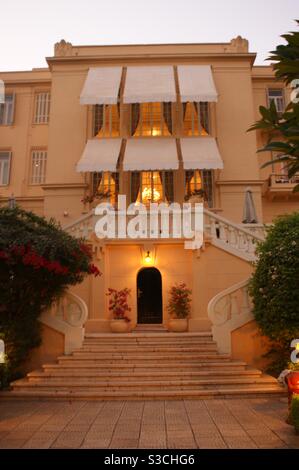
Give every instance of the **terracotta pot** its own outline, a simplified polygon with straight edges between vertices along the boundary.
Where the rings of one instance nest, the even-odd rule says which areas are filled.
[[[111,320],[110,323],[110,327],[112,332],[115,333],[128,333],[130,330],[129,325],[130,327],[130,323],[122,319],[117,319],[119,320]]]
[[[186,318],[174,318],[170,320],[169,319],[168,327],[169,331],[174,332],[184,332],[188,331],[188,319]]]

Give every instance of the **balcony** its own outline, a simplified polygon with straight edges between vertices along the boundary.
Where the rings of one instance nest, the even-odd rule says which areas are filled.
[[[294,188],[299,182],[299,174],[296,174],[293,178],[288,178],[288,176],[284,174],[271,174],[267,182],[266,183],[266,187],[264,193],[266,195],[272,200],[277,197],[282,196],[285,198],[294,197],[299,197],[299,193],[293,193]]]

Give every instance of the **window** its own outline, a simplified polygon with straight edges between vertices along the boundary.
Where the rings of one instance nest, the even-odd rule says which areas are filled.
[[[120,134],[120,109],[119,105],[94,105],[93,124],[93,135],[100,138],[105,137],[118,137]]]
[[[45,182],[46,173],[47,155],[47,151],[43,150],[34,150],[33,152],[32,150],[31,161],[31,174],[30,183],[33,184],[37,185],[42,184]]]
[[[13,124],[14,118],[14,111],[15,95],[13,94],[8,94],[6,95],[5,96],[5,103],[1,103],[0,106],[0,125],[6,125],[8,126]]]
[[[0,185],[8,185],[9,183],[10,170],[11,152],[5,151],[0,151]]]
[[[139,136],[170,136],[173,131],[172,103],[161,103],[158,102],[154,103],[147,103],[135,104],[131,105],[130,122],[131,135],[136,137]]]
[[[268,101],[269,107],[272,102],[274,102],[275,103],[276,109],[279,114],[282,114],[284,111],[285,106],[284,102],[284,98],[283,89],[269,89],[268,92]]]
[[[208,203],[208,207],[213,207],[213,175],[212,170],[189,170],[185,172],[185,195],[189,196],[195,191],[203,190],[204,192],[205,198]]]
[[[46,124],[49,122],[50,106],[50,101],[51,97],[50,92],[40,92],[42,93],[37,93],[35,96],[35,107],[34,120],[34,124]]]
[[[131,202],[141,202],[147,205],[151,202],[159,203],[165,201],[169,203],[173,202],[174,198],[173,185],[173,171],[149,171],[147,172],[131,172]]]
[[[111,204],[115,204],[117,200],[117,196],[119,191],[119,177],[118,173],[104,172],[92,172],[92,194],[100,203],[100,199],[95,196],[102,196],[106,195],[109,199]]]
[[[204,136],[209,134],[209,108],[207,102],[188,102],[182,104],[183,112],[183,135],[188,136]]]

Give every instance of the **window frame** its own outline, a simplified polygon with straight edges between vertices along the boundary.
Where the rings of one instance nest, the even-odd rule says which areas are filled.
[[[104,173],[108,174],[109,182],[107,191],[111,192],[111,188],[110,190],[112,180],[114,181],[115,189],[115,201],[117,201],[117,197],[119,193],[119,185],[120,175],[119,171],[112,172],[110,171],[102,171],[100,172],[91,172],[90,179],[90,188],[92,196],[95,196],[98,189],[99,184],[99,180],[98,178],[96,182],[96,176],[97,178],[100,173],[101,175],[101,181],[103,178]],[[113,178],[113,173],[116,177],[116,179]],[[111,200],[111,195],[109,198],[110,202]]]
[[[12,152],[9,150],[0,150],[0,160],[1,162],[1,157],[5,155],[6,154],[8,158],[8,164],[7,179],[7,183],[3,183],[2,181],[3,173],[2,165],[0,163],[0,187],[10,186],[10,174],[11,168]]]
[[[32,148],[30,154],[30,166],[29,181],[29,185],[32,186],[40,186],[44,184],[45,184],[46,180],[47,164],[48,160],[48,152],[47,148]],[[43,169],[42,180],[38,181],[33,181],[34,177],[33,168],[33,160],[34,154],[39,152],[46,155],[46,157],[43,161],[43,164],[45,161],[45,164]],[[35,176],[35,180],[38,178],[36,177]]]
[[[34,97],[33,120],[33,125],[48,125],[50,120],[51,97],[51,90],[39,90],[34,93]],[[46,95],[49,97],[44,100],[44,103],[43,100],[38,101],[39,96],[43,95]],[[42,110],[43,112],[40,111]]]
[[[137,126],[135,131],[131,138],[146,138],[161,137],[159,138],[168,137],[174,137],[176,133],[175,131],[176,127],[176,114],[174,106],[176,103],[171,103],[171,112],[172,132],[169,131],[164,114],[164,109],[163,105],[169,103],[163,102],[158,101],[156,102],[147,102],[135,103],[139,105],[139,118]],[[159,104],[159,118],[158,133],[154,135],[155,123],[156,123],[155,116],[155,112],[154,105]],[[132,117],[133,107],[131,104],[129,111],[129,129],[131,135],[132,123]],[[150,108],[147,112],[148,118],[145,122],[144,116],[146,111],[145,107]],[[147,126],[149,126],[150,130],[150,135],[144,133]],[[140,132],[138,132],[138,128],[140,128]]]
[[[207,196],[207,200],[209,208],[213,208],[214,207],[215,199],[214,184],[215,178],[215,174],[214,170],[210,169],[195,169],[193,170],[184,170],[184,196],[186,197],[191,195],[191,193],[187,193],[187,173],[189,172],[193,172],[195,173],[196,171],[200,172],[201,181],[202,183],[202,187],[197,189],[196,187],[195,190],[203,189]],[[210,182],[207,181],[208,177],[210,180]],[[209,188],[210,185],[210,190]]]
[[[134,202],[132,199],[132,173],[139,173],[139,190],[141,197],[140,203],[147,205],[154,202],[153,197],[154,181],[153,174],[157,172],[162,174],[162,181],[161,181],[163,197],[161,203],[165,203],[172,204],[175,200],[175,189],[174,174],[174,170],[145,170],[141,171],[135,171],[137,172],[131,171],[130,174],[130,202],[133,203],[140,202],[136,199]],[[142,177],[143,173],[151,173],[151,177],[150,181],[151,185],[152,200],[147,203],[142,200]],[[168,201],[166,197],[166,193],[165,189],[166,185],[166,173],[172,173],[172,201]]]
[[[119,103],[118,104],[114,104],[92,105],[92,134],[93,138],[97,137],[102,130],[104,135],[97,138],[103,139],[108,138],[120,138],[121,132],[121,107]],[[96,127],[96,122],[97,110],[99,106],[103,106],[103,124],[99,131]],[[113,130],[113,107],[116,107],[116,112],[118,112],[118,126],[117,135],[113,136],[112,134]],[[106,129],[106,120],[107,112],[109,113],[108,120],[108,132]]]
[[[189,102],[184,103],[180,103],[180,108],[181,124],[180,122],[181,135],[184,137],[206,137],[202,133],[203,128],[208,136],[211,136],[211,112],[210,103],[206,101],[201,101],[193,102],[187,101]],[[191,134],[187,133],[185,129],[184,108],[184,104],[187,106],[191,104],[196,105],[197,109],[197,118],[195,114],[194,106],[192,107],[191,124]],[[206,124],[206,128],[202,125],[201,118],[201,110],[204,109],[204,124]],[[196,120],[198,121],[198,125],[196,125]]]
[[[5,94],[5,103],[0,103],[0,111],[2,107],[4,107],[3,116],[3,120],[1,120],[1,110],[0,113],[0,126],[12,126],[14,125],[15,113],[15,106],[16,96],[15,92],[6,92]],[[12,98],[12,99],[9,103],[6,101],[6,97],[8,97],[9,96],[13,97]],[[11,120],[8,120],[9,114],[11,114],[10,119]],[[10,112],[9,110],[10,107]]]
[[[268,107],[270,107],[271,101],[271,100],[275,102],[276,109],[279,115],[281,115],[284,113],[285,109],[285,93],[284,88],[280,87],[268,87],[267,90],[267,99]],[[280,91],[281,93],[281,97],[279,97],[275,96],[271,98],[269,93],[273,91]],[[281,98],[282,110],[280,111],[278,110],[277,101],[280,100]]]

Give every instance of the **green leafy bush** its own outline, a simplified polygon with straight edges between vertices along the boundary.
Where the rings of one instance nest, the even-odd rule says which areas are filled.
[[[190,313],[191,296],[192,290],[188,289],[185,283],[175,284],[175,285],[171,287],[169,300],[167,308],[170,314],[179,319],[183,319],[188,317]]]
[[[285,368],[290,359],[290,341],[299,336],[299,212],[290,215],[282,216],[276,219],[273,225],[268,229],[268,233],[265,241],[259,244],[257,251],[259,257],[256,265],[256,269],[252,277],[250,285],[250,293],[253,299],[253,313],[262,333],[272,341],[272,348],[269,352],[273,359],[272,370],[277,369],[278,372]]]
[[[80,240],[74,238],[66,233],[53,220],[49,221],[34,214],[23,210],[17,207],[13,209],[5,208],[0,208],[0,334],[5,343],[7,358],[6,366],[0,366],[0,378],[2,387],[20,374],[22,363],[26,360],[31,349],[39,346],[41,340],[40,335],[40,324],[38,318],[42,311],[50,306],[52,302],[61,296],[68,286],[80,283],[87,274],[99,275],[97,268],[91,264],[91,254],[88,247]]]

